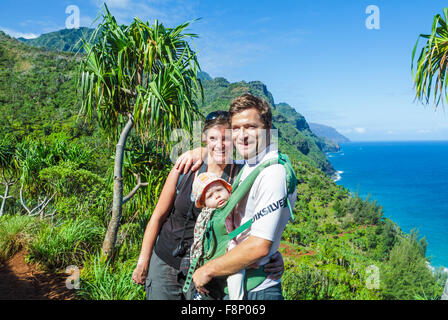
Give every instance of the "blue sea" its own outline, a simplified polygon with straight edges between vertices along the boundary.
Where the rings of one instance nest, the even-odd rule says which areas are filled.
[[[370,199],[375,200],[383,207],[384,215],[399,225],[403,231],[409,233],[411,229],[419,229],[419,237],[425,236],[428,243],[427,254],[433,267],[443,266],[448,268],[448,141],[423,142],[355,142],[342,144],[340,153],[329,153],[328,157],[333,166],[339,173],[337,184],[342,185],[353,193],[357,192],[364,199],[370,194]]]

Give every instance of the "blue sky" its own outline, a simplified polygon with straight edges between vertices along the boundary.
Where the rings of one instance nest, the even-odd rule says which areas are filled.
[[[223,76],[231,82],[261,80],[273,94],[276,103],[287,102],[310,121],[330,125],[354,141],[381,140],[448,140],[448,119],[442,107],[436,111],[431,107],[414,102],[414,93],[411,75],[411,52],[419,34],[430,32],[434,15],[441,12],[447,2],[435,0],[415,1],[393,0],[381,1],[377,0],[313,1],[291,0],[268,1],[204,0],[112,0],[107,2],[111,11],[121,23],[129,23],[134,16],[152,21],[156,18],[170,26],[201,17],[190,28],[201,37],[195,41],[201,67],[213,77]],[[23,36],[30,37],[64,28],[67,17],[66,8],[74,4],[80,9],[80,26],[90,26],[100,9],[102,0],[23,1],[1,0],[0,5],[0,28],[13,36]],[[365,12],[368,5],[376,5],[379,10],[379,29],[368,29],[365,22],[371,14]]]

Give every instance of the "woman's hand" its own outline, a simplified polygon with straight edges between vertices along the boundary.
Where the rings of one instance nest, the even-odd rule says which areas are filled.
[[[265,264],[264,269],[265,273],[269,273],[268,278],[272,279],[273,280],[279,280],[284,272],[284,263],[283,258],[280,252],[278,251],[273,255],[271,256],[270,261],[269,263]]]
[[[203,163],[206,152],[206,148],[204,148],[200,147],[193,150],[188,151],[179,156],[174,167],[180,172],[183,170],[185,175],[190,169],[190,166],[192,171],[196,171],[202,164]]]
[[[136,285],[137,284],[145,285],[146,279],[148,272],[148,267],[141,264],[137,264],[137,265],[133,272],[132,279]]]

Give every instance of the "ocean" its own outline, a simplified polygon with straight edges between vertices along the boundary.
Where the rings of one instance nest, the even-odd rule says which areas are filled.
[[[428,243],[426,254],[430,259],[431,266],[436,267],[443,266],[448,268],[448,141],[426,141],[424,142],[354,142],[341,144],[340,152],[327,154],[328,159],[338,173],[337,184],[342,185],[353,193],[358,193],[364,200],[369,194],[371,200],[375,200],[383,207],[384,215],[399,225],[403,231],[409,233],[411,229],[418,229],[420,238],[425,236]]]

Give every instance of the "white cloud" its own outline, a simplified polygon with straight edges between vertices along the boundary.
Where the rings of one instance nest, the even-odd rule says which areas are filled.
[[[352,129],[357,133],[362,134],[364,134],[366,132],[366,128],[357,127],[357,128]]]
[[[36,38],[40,35],[37,35],[33,33],[24,33],[7,28],[1,27],[0,25],[0,29],[10,36],[15,38],[19,38],[21,37],[27,39],[31,39]]]
[[[421,129],[422,130],[418,130],[417,133],[423,133],[424,134],[431,133],[431,130]]]

